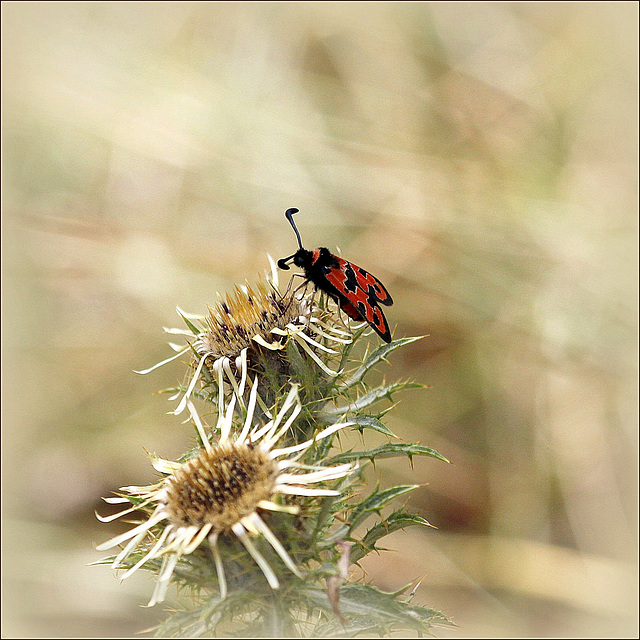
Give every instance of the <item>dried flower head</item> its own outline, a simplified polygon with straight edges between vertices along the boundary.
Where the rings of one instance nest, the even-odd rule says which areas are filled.
[[[253,421],[258,385],[253,383],[243,425],[236,437],[232,437],[233,419],[237,396],[233,395],[219,422],[220,437],[216,446],[210,443],[192,403],[187,404],[205,447],[198,454],[183,463],[153,458],[153,466],[166,476],[160,483],[146,487],[126,487],[121,490],[131,497],[104,498],[109,503],[133,502],[134,506],[110,517],[98,517],[104,523],[139,509],[148,511],[149,518],[128,531],[99,546],[97,550],[104,550],[126,543],[111,565],[115,569],[127,567],[121,578],[126,578],[149,561],[162,558],[156,586],[149,606],[163,600],[179,558],[194,552],[206,539],[213,554],[221,596],[225,597],[227,589],[222,560],[217,545],[219,536],[234,534],[260,568],[272,588],[277,589],[280,583],[274,571],[253,542],[254,536],[263,536],[292,572],[301,575],[285,548],[260,516],[261,510],[298,513],[298,506],[277,502],[277,495],[310,496],[336,496],[338,491],[308,485],[346,476],[353,471],[354,465],[346,464],[330,467],[309,467],[296,461],[314,443],[353,423],[338,423],[326,428],[306,442],[280,448],[273,448],[287,432],[301,410],[297,386],[293,386],[275,417],[265,424]],[[126,560],[135,551],[144,553],[134,565]]]
[[[330,355],[336,353],[325,342],[350,343],[349,333],[334,326],[331,316],[314,304],[314,298],[305,292],[279,293],[276,266],[271,259],[272,275],[254,287],[237,287],[214,307],[209,307],[209,314],[200,320],[203,328],[199,330],[188,320],[193,317],[179,311],[190,328],[191,332],[181,329],[166,329],[168,333],[180,334],[193,339],[187,347],[172,346],[179,353],[139,373],[145,374],[191,350],[195,355],[194,372],[174,414],[183,413],[206,364],[217,386],[220,409],[227,384],[239,399],[247,392],[247,376],[250,368],[255,367],[271,353],[282,351],[290,337],[328,375],[337,375],[318,355],[316,350]]]
[[[280,349],[282,340],[273,337],[273,328],[284,332],[289,324],[299,322],[301,316],[306,317],[310,314],[305,301],[293,296],[283,297],[274,287],[268,288],[264,282],[259,282],[254,290],[251,286],[238,287],[214,308],[209,307],[209,315],[205,317],[205,330],[199,334],[194,346],[199,355],[211,354],[214,359],[225,357],[233,359],[244,349],[260,346],[269,349]]]

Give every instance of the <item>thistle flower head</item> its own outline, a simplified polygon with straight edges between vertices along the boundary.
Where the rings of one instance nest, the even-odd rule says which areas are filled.
[[[199,355],[209,354],[214,360],[224,357],[234,359],[244,350],[260,346],[270,349],[280,349],[281,336],[274,336],[273,329],[286,333],[287,325],[300,322],[300,317],[308,317],[309,311],[307,302],[294,296],[283,297],[273,286],[269,290],[264,282],[259,282],[254,289],[250,286],[238,287],[214,308],[209,307],[209,315],[205,317],[205,328],[198,336],[194,346]]]
[[[230,389],[240,399],[248,392],[247,377],[250,368],[261,369],[261,364],[273,354],[283,350],[288,339],[292,339],[326,374],[335,376],[338,372],[332,370],[318,354],[337,354],[327,343],[342,344],[351,342],[349,333],[338,328],[329,314],[314,304],[314,297],[305,292],[287,292],[283,295],[279,290],[275,265],[272,260],[272,276],[254,286],[237,287],[214,307],[209,307],[209,314],[200,320],[200,330],[189,321],[189,316],[181,312],[191,330],[167,329],[169,333],[185,335],[190,345],[183,348],[173,345],[177,354],[139,373],[145,374],[191,350],[195,354],[194,373],[174,413],[178,415],[184,411],[206,364],[218,391],[218,404],[220,413],[226,389]]]
[[[264,511],[298,513],[298,506],[279,502],[279,495],[306,496],[336,496],[338,491],[309,485],[346,476],[353,471],[354,465],[346,464],[330,467],[309,467],[297,462],[301,455],[316,441],[329,436],[351,423],[338,423],[324,429],[311,440],[286,447],[276,447],[301,411],[297,387],[293,386],[275,416],[265,424],[253,420],[258,386],[256,381],[252,388],[243,424],[236,436],[232,436],[236,395],[232,397],[218,425],[220,437],[216,445],[210,443],[193,405],[188,405],[205,446],[199,453],[182,463],[153,458],[153,466],[167,477],[157,484],[146,487],[125,487],[121,491],[131,497],[105,498],[108,503],[134,502],[133,506],[113,516],[98,519],[106,522],[138,509],[148,511],[148,519],[126,532],[99,546],[97,550],[104,550],[126,543],[112,563],[114,569],[127,568],[121,578],[126,578],[148,562],[162,557],[156,588],[148,606],[163,600],[178,560],[196,550],[205,540],[211,548],[222,598],[226,595],[227,588],[222,559],[217,547],[218,537],[232,534],[240,540],[274,590],[281,585],[274,571],[254,543],[255,536],[263,536],[289,569],[300,578],[300,572],[284,547],[259,514]],[[133,565],[126,559],[135,551],[143,556]]]

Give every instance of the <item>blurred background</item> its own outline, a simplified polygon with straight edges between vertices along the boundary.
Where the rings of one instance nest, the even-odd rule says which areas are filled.
[[[383,484],[420,483],[407,505],[438,528],[394,533],[385,542],[392,550],[366,561],[367,578],[388,591],[423,578],[413,602],[443,611],[458,627],[436,630],[437,637],[637,637],[638,291],[638,4],[631,2],[573,3],[110,3],[4,2],[2,6],[3,172],[2,251],[3,637],[128,637],[164,618],[161,606],[145,610],[152,579],[141,572],[120,585],[107,567],[86,567],[103,556],[93,547],[112,536],[115,527],[96,522],[101,497],[126,484],[147,484],[154,478],[144,448],[171,459],[191,445],[193,435],[156,391],[181,380],[184,370],[177,362],[142,377],[132,373],[171,355],[162,326],[181,326],[175,306],[198,314],[237,283],[255,282],[268,267],[266,255],[289,256],[297,246],[282,212],[293,205],[306,247],[327,246],[380,277],[396,300],[386,314],[397,336],[429,335],[395,354],[381,371],[388,380],[410,378],[431,387],[398,395],[387,425],[403,439],[434,447],[454,463],[414,458],[376,466]]]

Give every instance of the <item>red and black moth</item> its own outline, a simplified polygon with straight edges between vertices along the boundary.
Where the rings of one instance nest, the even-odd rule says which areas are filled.
[[[392,305],[393,301],[383,284],[375,277],[360,267],[333,254],[325,247],[309,250],[303,248],[299,232],[293,220],[293,215],[299,211],[297,208],[286,209],[285,216],[292,226],[298,241],[299,249],[289,257],[278,260],[278,268],[289,271],[289,261],[303,269],[307,280],[334,300],[349,317],[355,320],[365,320],[386,343],[391,342],[391,333],[386,319],[379,305]]]

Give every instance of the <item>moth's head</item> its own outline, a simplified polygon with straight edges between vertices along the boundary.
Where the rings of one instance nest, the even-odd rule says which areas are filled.
[[[310,263],[312,252],[300,247],[296,253],[286,258],[278,260],[277,264],[280,269],[285,270],[289,270],[290,268],[289,264],[292,263],[296,266],[303,268]]]

